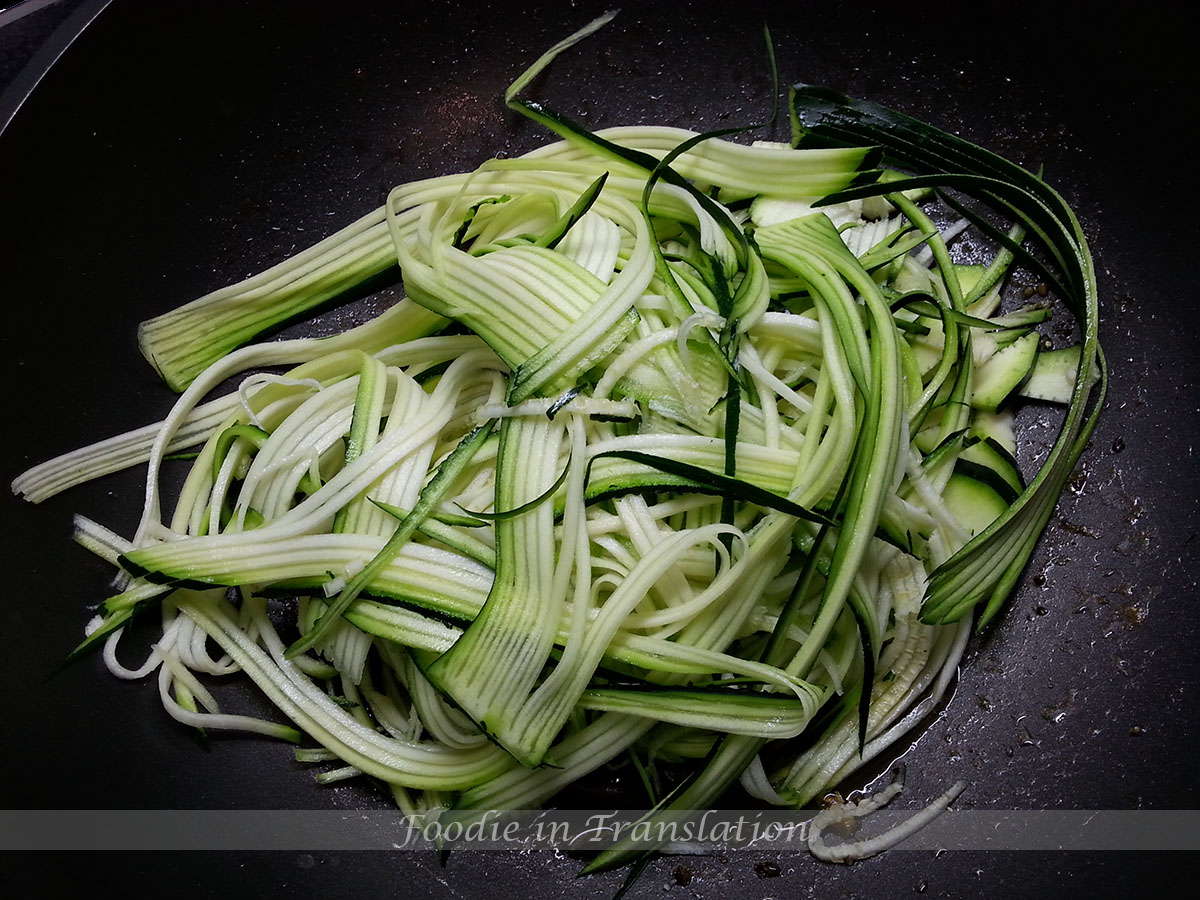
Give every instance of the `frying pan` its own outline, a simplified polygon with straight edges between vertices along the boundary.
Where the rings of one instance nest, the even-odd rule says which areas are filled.
[[[1113,377],[1104,418],[1003,617],[973,642],[953,697],[923,732],[901,747],[910,777],[904,803],[916,808],[960,777],[971,783],[956,807],[983,810],[1156,810],[1196,808],[1196,627],[1198,522],[1195,246],[1200,245],[1185,154],[1195,132],[1182,96],[1185,27],[1163,11],[1121,22],[1070,4],[854,4],[631,3],[611,25],[561,59],[535,82],[530,94],[594,127],[652,121],[702,130],[762,120],[771,89],[760,26],[769,21],[783,80],[814,82],[896,107],[1036,168],[1074,204],[1094,249],[1102,296],[1102,337]],[[604,10],[602,3],[356,3],[114,0],[50,70],[0,139],[0,269],[5,297],[3,478],[66,449],[158,419],[172,399],[138,354],[134,337],[139,320],[265,267],[373,208],[397,182],[470,168],[487,157],[525,152],[548,136],[503,109],[502,89],[544,48]],[[141,507],[138,474],[119,473],[35,507],[4,496],[3,678],[0,686],[7,766],[2,789],[7,809],[385,809],[371,786],[318,787],[282,745],[252,738],[216,737],[203,747],[162,713],[154,686],[116,682],[91,657],[47,680],[104,594],[109,572],[68,540],[73,510],[128,534]],[[578,864],[547,851],[506,857],[453,855],[444,869],[426,854],[351,852],[119,853],[109,863],[69,852],[4,855],[4,881],[29,896],[77,886],[82,865],[138,892],[159,885],[182,897],[288,890],[447,896],[612,896],[620,875],[572,880]],[[676,857],[649,866],[631,896],[962,895],[1110,894],[1177,884],[1183,853],[896,851],[845,868],[819,864],[798,848],[767,866],[754,849],[687,859],[691,883],[681,885]],[[393,288],[299,327],[321,334],[370,314],[397,296]],[[1032,406],[1021,415],[1021,444],[1033,460],[1052,440],[1053,413]],[[784,122],[753,136],[786,139]]]

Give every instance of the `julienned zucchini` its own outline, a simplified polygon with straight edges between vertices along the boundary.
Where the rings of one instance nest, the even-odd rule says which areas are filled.
[[[342,762],[325,780],[367,773],[383,782],[406,814],[474,817],[487,808],[536,806],[601,765],[631,757],[653,785],[656,759],[703,755],[690,778],[651,815],[666,822],[712,806],[736,779],[765,800],[802,806],[903,734],[939,701],[973,624],[992,619],[1013,587],[1094,424],[1104,386],[1091,262],[1075,216],[1040,179],[980,149],[892,111],[799,85],[791,97],[796,149],[644,125],[594,132],[517,94],[554,55],[607,20],[600,20],[547,53],[509,89],[509,105],[565,138],[522,157],[397,187],[379,212],[264,274],[147,323],[142,345],[175,387],[189,386],[164,423],[47,463],[13,485],[32,499],[125,465],[150,463],[144,519],[130,541],[80,518],[79,542],[121,567],[120,587],[74,656],[117,637],[133,613],[160,604],[164,630],[146,672],[162,664],[162,698],[174,717],[203,729],[244,728],[295,740],[294,727],[226,715],[191,671],[223,672],[205,641],[215,642],[320,749],[301,756]],[[370,325],[331,339],[250,346],[203,367],[256,332],[390,265],[398,259],[411,298]],[[1003,282],[1011,265],[1031,267],[1080,320],[1078,347],[1039,353],[1044,303],[1004,311]],[[1066,403],[1065,426],[1042,469],[1022,479],[1011,409],[1020,395]],[[941,201],[998,248],[988,265],[960,265],[926,208]],[[165,457],[184,441],[201,446],[170,509],[158,485]],[[657,845],[620,840],[587,867],[592,872],[645,857]],[[236,395],[198,408],[202,395],[231,375],[288,364],[292,370],[248,374]],[[753,764],[768,742],[801,735],[818,721],[820,731],[791,762],[780,744]],[[267,605],[279,595],[300,597],[296,612]]]
[[[1082,348],[1079,344],[1062,348],[1039,352],[1029,377],[1020,388],[1021,396],[1031,399],[1063,404],[1069,403],[1076,389],[1076,379],[1079,368]],[[1099,368],[1094,363],[1089,372],[1090,380],[1097,381],[1100,377]]]
[[[1015,502],[1025,487],[1017,462],[1005,448],[995,439],[989,437],[982,440],[969,441],[959,454],[955,468],[961,474],[989,484],[1004,499],[1006,506]]]
[[[996,489],[994,482],[986,481],[963,473],[956,468],[943,490],[943,498],[948,508],[973,537],[982,532],[1007,510],[1011,502]]]
[[[1029,379],[1037,358],[1040,336],[1031,332],[998,351],[977,369],[971,399],[972,406],[987,412],[995,412],[1020,390],[1021,386]]]

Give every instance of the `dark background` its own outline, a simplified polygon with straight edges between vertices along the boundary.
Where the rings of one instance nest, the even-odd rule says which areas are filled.
[[[956,806],[981,809],[1196,809],[1197,495],[1196,246],[1192,161],[1196,138],[1184,22],[1148,3],[1126,19],[1074,4],[811,4],[638,2],[541,76],[528,93],[593,126],[654,122],[704,129],[762,119],[770,100],[760,25],[769,20],[783,80],[820,83],[901,109],[1036,168],[1073,203],[1093,248],[1102,297],[1102,339],[1113,374],[1105,416],[1005,615],[972,646],[953,700],[906,755],[910,785],[901,803],[916,809],[960,777],[971,784]],[[379,205],[393,183],[470,168],[492,155],[521,153],[547,140],[541,129],[504,111],[503,88],[546,47],[605,9],[603,3],[113,2],[52,69],[0,139],[0,279],[6,428],[0,475],[7,480],[42,459],[161,417],[172,401],[135,348],[139,320],[263,268]],[[206,751],[161,711],[155,685],[112,680],[94,657],[46,681],[104,595],[109,572],[69,541],[74,510],[129,534],[141,507],[137,472],[119,474],[35,506],[3,498],[5,597],[0,603],[0,710],[7,767],[1,790],[6,808],[351,808],[385,803],[369,786],[318,787],[285,746],[254,738],[216,737]],[[85,855],[8,855],[3,877],[14,889],[38,894],[78,880],[81,865],[111,867],[116,885],[162,884],[183,897],[289,888],[413,896],[611,896],[618,875],[574,881],[575,864],[544,853],[503,863],[453,856],[447,868],[400,854],[118,854],[102,864]],[[1176,884],[1183,854],[894,852],[847,868],[821,865],[802,852],[779,860],[780,879],[757,878],[753,852],[690,860],[692,883],[674,884],[675,859],[652,864],[633,896],[961,896],[1109,895]],[[1021,421],[1027,459],[1049,447],[1051,414],[1031,407]],[[0,77],[18,78],[20,53],[0,30]],[[62,19],[69,2],[35,14]],[[325,329],[362,313],[327,316]]]

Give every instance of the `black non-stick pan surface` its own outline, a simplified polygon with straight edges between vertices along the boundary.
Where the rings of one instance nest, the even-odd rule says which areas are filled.
[[[954,696],[920,738],[905,744],[909,787],[900,804],[915,809],[960,777],[971,785],[955,806],[975,810],[1163,810],[1196,808],[1197,676],[1197,422],[1195,129],[1181,74],[1190,70],[1185,26],[1151,5],[1118,22],[1087,5],[671,3],[629,4],[611,25],[555,63],[529,93],[594,127],[652,121],[702,130],[762,120],[772,89],[761,34],[769,22],[783,80],[819,83],[908,111],[1032,167],[1041,167],[1077,210],[1095,254],[1102,299],[1102,337],[1113,376],[1104,417],[1006,613],[971,646]],[[526,151],[549,138],[502,107],[502,90],[542,50],[604,9],[601,3],[114,2],[51,70],[0,139],[0,289],[3,293],[3,478],[45,458],[161,417],[173,399],[136,351],[139,320],[263,268],[379,205],[392,184]],[[74,510],[128,534],[139,513],[142,486],[136,471],[109,477],[37,506],[3,499],[2,700],[4,806],[13,809],[385,809],[388,803],[368,783],[321,788],[285,745],[252,738],[214,736],[205,748],[161,711],[154,684],[117,682],[91,657],[47,680],[105,593],[109,572],[69,540]],[[88,887],[94,879],[136,896],[156,888],[175,896],[322,895],[409,897],[611,897],[620,875],[575,880],[576,863],[551,852],[451,856],[444,869],[430,853],[302,851],[6,855],[0,870],[14,897]],[[1183,883],[1184,853],[897,850],[847,868],[820,864],[799,848],[767,859],[752,850],[654,862],[632,891],[635,897],[1028,896],[1134,895]],[[1034,461],[1049,445],[1051,413],[1031,407],[1021,416],[1025,458]],[[327,330],[391,301],[387,293],[319,325]],[[786,138],[784,123],[754,136]]]

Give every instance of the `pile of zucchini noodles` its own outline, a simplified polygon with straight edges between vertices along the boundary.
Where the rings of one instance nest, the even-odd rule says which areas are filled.
[[[661,820],[711,806],[733,782],[770,804],[803,806],[893,744],[938,705],[957,668],[978,605],[990,619],[1011,590],[1093,425],[1103,390],[1090,259],[1074,216],[1041,180],[979,149],[893,112],[800,86],[791,93],[795,146],[738,143],[667,127],[623,127],[592,133],[517,95],[529,78],[583,31],[552,50],[512,86],[508,103],[566,138],[520,157],[396,187],[384,207],[275,268],[142,324],[145,354],[182,395],[164,421],[38,466],[12,485],[33,502],[118,468],[147,464],[144,517],[131,539],[77,516],[76,539],[120,569],[120,584],[74,655],[101,645],[109,670],[124,678],[156,676],[165,709],[197,729],[244,729],[292,741],[323,783],[366,775],[383,783],[407,815],[535,807],[602,765],[625,758],[639,771]],[[377,318],[332,338],[245,342],[400,262],[407,297]],[[1062,435],[1028,486],[1016,465],[1010,400],[1025,395],[1066,405]],[[1047,301],[1001,310],[1001,290],[1014,259],[1046,281],[1080,321],[1079,343],[1049,352],[1035,327],[1052,313]],[[256,684],[289,724],[224,713],[202,677],[242,673]],[[163,630],[144,665],[132,671],[116,660],[116,642],[134,613],[158,608]],[[158,481],[173,454],[199,447],[168,515]],[[997,247],[988,264],[953,262],[953,238],[970,230]],[[655,846],[617,842],[588,871],[644,858]],[[657,766],[688,762],[694,773],[664,798]],[[205,401],[215,387],[240,374],[237,390]],[[939,230],[932,209],[956,211]]]

